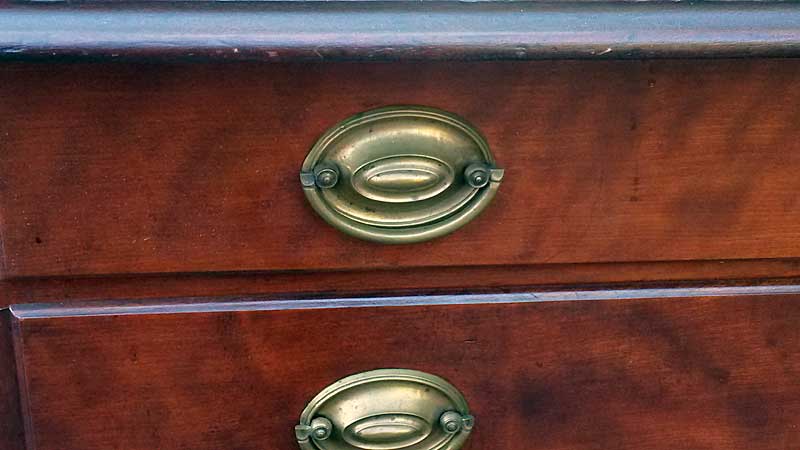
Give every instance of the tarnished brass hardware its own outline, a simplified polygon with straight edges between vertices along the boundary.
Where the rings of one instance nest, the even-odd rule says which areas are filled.
[[[315,168],[314,175],[315,185],[320,188],[327,189],[333,188],[338,183],[339,177],[339,170],[334,166],[321,165],[320,167]]]
[[[491,169],[488,165],[479,163],[472,163],[465,170],[465,178],[468,184],[474,188],[481,188],[485,186],[490,182],[491,176]]]
[[[296,438],[302,450],[456,450],[462,447],[471,433],[474,423],[465,400],[458,390],[442,378],[422,372],[404,369],[380,369],[350,376],[338,381],[327,387],[311,400],[300,416],[300,424],[295,427]]]
[[[464,425],[464,417],[460,414],[456,412],[452,411],[448,411],[443,414],[440,418],[440,423],[445,432],[452,434],[456,433],[462,429]]]
[[[318,417],[311,421],[311,434],[314,439],[322,441],[327,439],[330,437],[333,427],[331,421],[323,417]]]
[[[451,232],[467,223],[485,209],[495,195],[504,174],[503,170],[496,167],[487,143],[476,129],[457,116],[437,109],[415,106],[396,106],[369,111],[350,118],[330,129],[315,144],[303,163],[300,178],[307,199],[318,214],[337,229],[358,238],[385,243],[409,243],[425,241]]]

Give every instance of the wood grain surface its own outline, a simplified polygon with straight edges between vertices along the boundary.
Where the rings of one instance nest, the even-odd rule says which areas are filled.
[[[345,300],[332,300],[322,309],[282,309],[267,311],[265,302],[250,302],[184,305],[178,314],[174,306],[151,304],[151,311],[129,306],[68,308],[33,306],[13,308],[30,412],[30,450],[180,449],[295,449],[292,430],[306,401],[326,385],[347,374],[382,367],[406,367],[436,373],[451,381],[464,393],[478,422],[468,448],[504,450],[530,449],[677,450],[720,449],[782,450],[800,447],[797,418],[800,413],[800,296],[791,294],[750,295],[707,290],[680,299],[686,292],[635,293],[564,294],[564,298],[581,298],[585,301],[535,301],[536,295],[519,294],[514,304],[503,298],[450,297],[451,305],[341,308]]]
[[[118,274],[423,267],[800,258],[797,169],[800,165],[800,59],[771,60],[659,61],[570,61],[483,63],[216,65],[57,64],[6,63],[0,66],[0,206],[5,278]],[[484,132],[507,176],[496,200],[482,217],[447,238],[412,246],[380,246],[345,237],[321,221],[305,203],[296,175],[308,148],[326,128],[356,112],[389,104],[426,104],[463,114]]]
[[[7,450],[25,450],[24,430],[20,405],[20,392],[18,387],[14,348],[12,340],[12,334],[10,317],[8,309],[0,309],[0,449]]]

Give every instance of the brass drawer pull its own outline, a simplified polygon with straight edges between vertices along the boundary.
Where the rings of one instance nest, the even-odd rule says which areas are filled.
[[[300,175],[305,194],[315,211],[336,228],[358,238],[385,243],[409,243],[425,241],[451,232],[473,219],[491,202],[503,177],[504,171],[496,167],[487,143],[477,130],[462,119],[448,112],[426,107],[395,106],[369,111],[350,118],[330,129],[317,141],[304,161]]]
[[[458,390],[442,378],[422,372],[403,369],[380,369],[350,376],[328,386],[312,399],[301,414],[300,424],[295,427],[296,438],[302,450],[457,450],[467,441],[475,421],[469,413],[466,401]]]

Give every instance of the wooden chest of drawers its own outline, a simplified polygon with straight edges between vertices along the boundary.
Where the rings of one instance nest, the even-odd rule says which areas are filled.
[[[470,433],[464,447],[474,450],[551,449],[800,449],[800,179],[800,58],[800,8],[792,4],[646,5],[517,4],[278,4],[40,5],[0,4],[0,294],[0,450],[210,449],[294,449],[302,439],[302,413],[314,396],[344,377],[379,369],[409,369],[443,377],[470,406],[457,433]],[[505,172],[495,198],[478,217],[448,235],[420,243],[389,245],[353,238],[331,226],[309,205],[298,173],[319,136],[356,114],[397,105],[433,108],[463,117]],[[332,418],[330,439],[304,439],[313,449],[456,450],[455,444],[427,445],[446,426],[389,408],[380,416],[407,424],[366,432],[344,429]],[[391,189],[416,180],[404,161]],[[468,182],[459,167],[444,183]],[[405,134],[424,135],[422,124]],[[342,184],[356,178],[342,171]]]

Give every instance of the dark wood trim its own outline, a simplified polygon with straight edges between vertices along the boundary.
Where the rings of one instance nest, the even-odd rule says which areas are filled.
[[[0,58],[59,57],[224,59],[251,60],[332,60],[605,58],[783,56],[800,55],[800,4],[794,2],[780,3],[589,3],[479,2],[310,2],[200,3],[196,2],[147,4],[126,3],[104,4],[0,4]]]
[[[138,301],[96,302],[66,304],[34,304],[12,305],[9,309],[13,317],[20,320],[66,317],[148,314],[167,314],[208,313],[242,311],[274,311],[355,308],[464,305],[532,303],[548,302],[680,298],[800,295],[800,285],[766,285],[762,286],[737,286],[674,288],[598,290],[580,290],[479,294],[350,298],[278,300],[259,298],[198,299]]]

